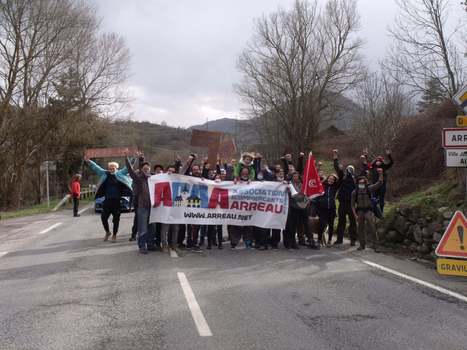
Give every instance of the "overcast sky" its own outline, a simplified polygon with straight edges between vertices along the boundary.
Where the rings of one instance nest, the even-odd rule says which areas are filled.
[[[238,56],[253,33],[253,19],[274,11],[280,6],[285,8],[290,7],[295,0],[99,0],[96,3],[103,21],[104,30],[116,32],[125,38],[131,52],[131,77],[128,84],[134,100],[129,109],[132,115],[132,119],[160,123],[164,121],[171,126],[180,126],[184,127],[223,117],[242,117],[240,101],[234,92],[232,85],[240,80],[240,76],[236,69],[236,63]],[[359,36],[365,40],[364,54],[369,63],[373,64],[384,55],[389,40],[386,32],[387,26],[391,24],[396,14],[396,6],[394,0],[358,0],[362,28]]]

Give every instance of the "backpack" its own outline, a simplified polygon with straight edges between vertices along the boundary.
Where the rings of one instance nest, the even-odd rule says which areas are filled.
[[[379,199],[377,198],[372,196],[370,190],[369,192],[368,187],[367,185],[366,191],[371,203],[371,208],[373,213],[378,219],[382,219],[383,218],[383,214],[378,204],[379,204]],[[356,201],[357,207],[358,209],[358,193],[356,196]]]

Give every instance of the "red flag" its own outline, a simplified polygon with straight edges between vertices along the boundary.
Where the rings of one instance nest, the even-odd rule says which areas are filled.
[[[316,163],[311,151],[307,160],[303,177],[302,189],[302,193],[304,193],[307,197],[312,198],[322,195],[324,193],[324,189],[319,177],[319,175],[316,167]]]

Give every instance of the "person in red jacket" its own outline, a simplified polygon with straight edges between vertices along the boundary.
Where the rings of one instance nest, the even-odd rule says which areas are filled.
[[[73,201],[73,213],[74,217],[79,217],[78,210],[80,195],[80,187],[81,175],[79,174],[75,174],[72,179],[71,186],[71,193]]]

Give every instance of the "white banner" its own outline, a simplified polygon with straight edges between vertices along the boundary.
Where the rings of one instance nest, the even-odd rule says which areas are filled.
[[[256,226],[265,228],[284,229],[286,222],[288,210],[288,200],[287,185],[277,182],[256,182],[236,184],[230,181],[219,182],[175,174],[162,174],[153,176],[149,180],[149,188],[152,206],[150,222],[186,224],[215,225],[224,224],[242,226]]]

